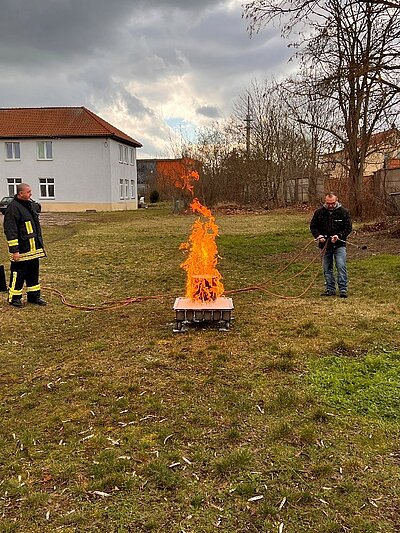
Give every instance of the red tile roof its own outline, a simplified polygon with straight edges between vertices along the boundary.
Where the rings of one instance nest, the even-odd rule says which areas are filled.
[[[21,138],[55,138],[78,137],[109,137],[136,147],[141,147],[142,144],[107,122],[85,107],[45,107],[43,108],[0,108],[0,138],[14,139]]]
[[[370,144],[373,145],[378,145],[382,144],[386,142],[390,142],[391,138],[399,138],[400,136],[400,132],[394,127],[389,130],[384,131],[376,133],[372,135],[371,134]]]
[[[395,169],[400,168],[400,159],[395,158],[388,161],[388,164],[387,168],[391,169]]]

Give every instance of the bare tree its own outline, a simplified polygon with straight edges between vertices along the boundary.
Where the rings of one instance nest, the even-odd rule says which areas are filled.
[[[238,99],[234,106],[232,126],[237,137],[243,136],[243,125],[245,117],[250,116],[251,121],[250,142],[250,150],[246,150],[247,189],[249,201],[269,207],[276,207],[303,200],[299,197],[297,184],[309,174],[309,162],[311,151],[311,138],[302,132],[298,122],[290,111],[289,99],[293,96],[285,90],[282,85],[274,81],[265,80],[264,84],[254,80],[251,85]]]
[[[361,4],[362,3],[366,3],[369,2],[372,4],[380,5],[388,7],[397,8],[399,7],[399,5],[398,1],[384,0],[359,0]]]
[[[216,122],[209,127],[198,130],[196,136],[196,141],[191,148],[191,156],[202,163],[202,177],[195,189],[197,194],[209,207],[219,202],[236,201],[242,197],[243,184],[240,169],[236,168],[235,172],[232,172],[232,165],[234,160],[237,164],[237,167],[240,167],[240,160],[236,158],[236,144],[230,133],[229,129],[225,123],[220,123]]]
[[[336,140],[332,135],[330,131],[336,122],[336,118],[327,105],[326,99],[319,96],[315,91],[316,82],[313,71],[309,68],[308,72],[304,70],[303,74],[286,79],[281,84],[284,97],[293,119],[297,121],[299,133],[307,143],[309,147],[309,159],[307,163],[308,172],[309,188],[308,192],[310,201],[315,203],[319,199],[320,185],[323,174],[320,167],[323,154],[336,148]]]
[[[397,113],[400,96],[400,5],[391,2],[345,0],[257,0],[244,5],[244,16],[249,20],[249,32],[257,32],[264,26],[275,21],[280,21],[283,36],[289,39],[301,61],[304,77],[309,69],[313,70],[314,98],[323,99],[335,119],[325,124],[316,124],[312,119],[308,120],[310,126],[327,131],[343,146],[346,154],[345,163],[348,169],[348,198],[349,206],[355,216],[362,216],[362,181],[366,154],[373,131],[392,123]]]

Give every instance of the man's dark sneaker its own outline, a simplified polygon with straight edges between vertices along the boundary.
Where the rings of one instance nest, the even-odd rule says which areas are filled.
[[[321,296],[336,296],[336,292],[335,291],[327,290],[322,293],[321,292]]]
[[[47,305],[47,303],[43,298],[39,297],[40,298],[31,299],[33,300],[28,299],[28,303],[34,304],[38,305],[43,306]]]
[[[21,299],[15,299],[8,303],[10,304],[10,305],[18,308],[22,308],[23,307],[23,303]]]
[[[347,298],[348,296],[347,292],[343,292],[345,291],[341,292],[340,293],[340,298]]]

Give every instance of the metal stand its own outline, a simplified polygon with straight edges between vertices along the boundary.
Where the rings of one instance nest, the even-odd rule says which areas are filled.
[[[188,330],[190,325],[219,325],[219,331],[228,331],[231,326],[232,320],[233,302],[231,298],[220,297],[212,302],[196,302],[186,298],[176,298],[174,305],[176,326],[173,331],[176,332],[183,332]]]

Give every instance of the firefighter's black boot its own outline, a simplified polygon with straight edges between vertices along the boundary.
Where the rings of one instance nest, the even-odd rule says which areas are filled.
[[[47,302],[41,297],[40,292],[41,291],[37,291],[33,292],[28,292],[27,295],[27,302],[29,303],[38,305],[43,306],[47,305]]]
[[[17,298],[13,297],[11,301],[9,303],[10,305],[18,308],[22,308],[23,307],[23,303],[21,298]]]

